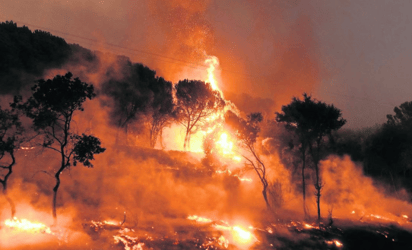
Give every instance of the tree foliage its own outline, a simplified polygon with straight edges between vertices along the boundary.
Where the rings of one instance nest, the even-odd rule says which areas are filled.
[[[0,32],[1,36],[0,43],[0,93],[7,94],[16,94],[21,88],[34,80],[31,76],[39,77],[48,69],[60,66],[67,61],[72,52],[70,47],[62,38],[54,36],[47,32],[37,30],[33,32],[26,26],[21,27],[17,27],[17,24],[11,21],[0,23]]]
[[[285,106],[282,106],[282,113],[276,113],[276,118],[277,122],[284,123],[287,129],[293,132],[299,140],[302,160],[302,176],[303,198],[305,202],[305,176],[304,172],[306,165],[306,156],[308,152],[310,154],[315,172],[315,181],[314,185],[316,190],[317,203],[318,209],[318,220],[321,220],[320,209],[320,201],[321,191],[323,184],[320,178],[319,169],[319,162],[321,159],[321,149],[325,136],[330,136],[332,131],[336,130],[342,127],[347,122],[342,117],[341,111],[332,105],[329,105],[319,101],[311,99],[311,97],[304,93],[303,100],[294,97],[291,103]]]
[[[364,162],[365,172],[370,175],[387,181],[395,190],[399,190],[403,186],[408,187],[409,190],[412,190],[412,186],[410,183],[410,177],[412,173],[412,102],[406,102],[397,107],[394,108],[394,115],[390,114],[387,115],[387,122],[381,126],[364,141],[364,153],[365,157]]]
[[[203,81],[195,80],[187,80],[187,79],[178,82],[175,86],[177,103],[177,107],[179,111],[180,122],[186,129],[184,148],[190,148],[190,136],[194,133],[201,127],[205,125],[212,114],[217,113],[223,109],[226,104],[219,91],[213,90],[210,84]]]
[[[412,127],[412,102],[403,102],[399,107],[395,107],[394,109],[395,115],[390,115],[392,114],[387,115],[387,124],[390,125],[397,125],[407,129]]]
[[[129,60],[125,60],[123,70],[125,76],[121,79],[111,79],[103,84],[103,92],[107,95],[113,98],[113,105],[111,111],[111,115],[112,123],[121,128],[124,128],[127,133],[128,126],[137,125],[144,126],[144,122],[149,124],[150,138],[150,146],[154,147],[159,136],[163,128],[169,124],[175,118],[175,106],[173,101],[172,84],[160,77],[156,77],[156,72],[141,64],[132,64]]]
[[[37,81],[34,87],[32,88],[33,94],[25,103],[21,104],[17,100],[13,105],[19,107],[27,116],[33,120],[33,128],[39,135],[41,140],[39,144],[60,154],[61,158],[61,163],[59,168],[55,173],[56,184],[53,189],[54,193],[53,198],[53,216],[56,220],[56,204],[57,194],[60,184],[60,176],[63,171],[71,166],[75,165],[79,162],[88,167],[92,166],[89,160],[93,160],[93,155],[101,153],[106,150],[100,146],[100,140],[92,135],[77,135],[72,127],[73,119],[75,112],[84,110],[83,104],[87,99],[91,100],[95,95],[93,85],[82,82],[77,78],[72,79],[72,75],[69,71],[65,76],[58,75],[51,79],[45,80],[41,79]]]

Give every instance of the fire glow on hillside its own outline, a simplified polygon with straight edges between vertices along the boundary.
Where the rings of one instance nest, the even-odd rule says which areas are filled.
[[[396,169],[390,183],[383,184],[365,171],[389,171],[379,167],[382,145],[373,137],[359,137],[354,140],[336,132],[346,123],[340,110],[305,93],[302,100],[296,97],[273,118],[274,110],[248,106],[249,95],[245,95],[247,110],[231,102],[230,87],[243,82],[227,82],[220,67],[233,63],[209,54],[221,55],[219,50],[206,49],[212,41],[211,30],[202,13],[210,6],[204,1],[176,1],[150,1],[151,12],[161,13],[160,26],[166,26],[165,41],[170,42],[160,58],[168,59],[167,51],[174,51],[185,60],[177,60],[183,68],[175,65],[155,70],[122,56],[90,51],[77,45],[67,46],[67,53],[72,53],[55,68],[46,68],[43,78],[36,81],[30,97],[28,85],[21,86],[22,97],[16,96],[9,112],[0,108],[0,182],[4,196],[0,196],[0,248],[15,250],[26,249],[84,249],[143,250],[186,249],[218,250],[277,249],[353,249],[366,238],[371,248],[410,249],[412,234],[410,191],[402,181],[411,175],[408,161],[409,145],[401,154],[391,151],[408,167]],[[306,49],[317,46],[295,43],[280,56],[279,69],[298,76],[287,78],[288,73],[276,74],[283,81],[313,82],[317,77],[316,64]],[[375,143],[379,146],[368,148],[377,152],[379,157],[369,159],[363,155],[346,155],[357,150],[361,151]],[[306,22],[299,21],[296,37],[310,37],[312,32]],[[382,128],[385,138],[391,141],[394,129],[386,133],[389,122]],[[13,24],[6,24],[7,28],[0,31],[13,30]],[[35,73],[22,72],[21,79]],[[20,121],[29,132],[20,131]],[[35,31],[44,39],[50,35]],[[400,118],[392,117],[392,123],[396,124]],[[280,106],[284,100],[275,100]],[[65,100],[79,96],[76,100]],[[68,110],[61,109],[67,104]]]

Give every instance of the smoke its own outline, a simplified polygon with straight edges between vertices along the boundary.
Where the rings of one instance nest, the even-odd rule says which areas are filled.
[[[194,0],[188,1],[180,0],[166,1],[157,0],[153,1],[149,1],[148,6],[151,14],[151,18],[155,19],[156,27],[162,32],[163,38],[162,42],[159,46],[158,41],[153,41],[153,46],[147,47],[151,51],[156,51],[164,57],[159,59],[154,67],[158,70],[158,73],[166,79],[176,82],[186,77],[181,75],[184,71],[189,72],[198,69],[196,68],[204,69],[203,63],[209,54],[213,53],[214,43],[214,31],[211,23],[207,18],[207,11],[210,1],[198,1]],[[154,38],[147,38],[150,40]]]
[[[174,232],[178,220],[180,224],[190,214],[198,214],[219,220],[242,221],[246,223],[265,221],[264,204],[261,194],[261,183],[253,172],[247,172],[244,177],[253,178],[251,183],[244,183],[232,176],[210,174],[204,168],[195,154],[176,151],[162,151],[143,148],[136,138],[130,138],[138,147],[115,145],[117,129],[109,125],[111,99],[100,94],[95,100],[86,102],[85,111],[75,117],[75,131],[91,133],[102,140],[102,146],[108,148],[105,153],[97,156],[92,170],[81,166],[73,167],[62,174],[62,185],[58,195],[58,217],[60,223],[75,232],[70,237],[71,244],[81,238],[83,242],[96,242],[85,234],[83,225],[91,220],[111,220],[121,221],[126,212],[126,226],[147,228],[156,227],[153,231],[160,234]],[[217,55],[222,65],[222,88],[235,94],[227,96],[244,112],[261,111],[273,113],[274,105],[280,106],[288,102],[292,96],[312,91],[319,81],[320,65],[311,20],[296,1],[290,6],[266,3],[260,5],[250,1],[245,9],[229,5],[227,16],[215,17],[220,13],[213,13],[217,3],[210,1],[151,1],[147,3],[148,14],[156,20],[145,33],[155,35],[144,37],[146,49],[162,53],[162,59],[150,61],[158,74],[174,82],[186,77],[197,77],[207,70],[201,66],[208,54]],[[402,199],[390,198],[381,191],[370,178],[364,176],[358,165],[345,158],[331,157],[322,162],[323,194],[321,200],[322,214],[325,218],[332,207],[333,216],[355,220],[376,218],[370,215],[376,215],[402,222],[399,217],[411,211],[410,204]],[[10,195],[18,203],[17,216],[36,219],[51,224],[51,198],[54,181],[52,177],[60,159],[54,154],[37,148],[30,151],[20,151],[15,171],[10,181]],[[99,92],[103,82],[113,79],[124,79],[126,61],[110,53],[89,53],[78,48],[67,64],[58,69],[49,70],[44,75],[45,79],[70,71],[84,82],[94,84]],[[281,203],[275,208],[279,218],[302,218],[301,194],[292,180],[292,174],[288,168],[282,165],[276,155],[264,155],[263,159],[269,170],[268,176],[272,184],[280,183]],[[246,40],[234,46],[232,41],[240,34],[214,30],[215,23],[232,17],[237,10],[243,13],[242,17],[228,22],[239,22],[240,29],[246,28],[240,35]],[[166,147],[176,149],[175,133],[178,129],[173,127],[165,135]],[[1,198],[1,216],[2,222],[8,216],[7,203]],[[313,196],[309,195],[308,200],[311,215],[315,214],[316,205]],[[6,231],[0,232],[0,239],[4,242],[18,242],[21,238],[5,239]],[[135,5],[128,12],[128,19],[134,20]],[[140,23],[130,23],[129,29],[137,28]],[[309,187],[307,193],[312,195],[314,187]],[[251,96],[264,96],[264,98],[251,98]],[[283,235],[291,237],[286,230]],[[273,24],[273,30],[267,28]]]
[[[363,175],[361,166],[351,161],[349,156],[341,157],[331,156],[321,163],[322,175],[322,181],[324,184],[322,199],[326,204],[322,208],[323,215],[327,215],[329,209],[333,209],[333,215],[340,218],[344,218],[354,220],[375,220],[380,218],[375,215],[382,217],[382,221],[394,221],[401,224],[407,223],[403,215],[410,217],[410,213],[412,206],[408,201],[410,195],[405,190],[401,190],[398,194],[389,193],[385,192],[385,187],[372,179]]]

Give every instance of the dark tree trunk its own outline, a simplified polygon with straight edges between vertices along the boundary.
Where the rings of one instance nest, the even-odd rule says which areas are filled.
[[[62,173],[66,166],[66,159],[65,161],[66,155],[65,157],[64,150],[65,144],[61,146],[61,155],[62,159],[61,160],[61,166],[57,172],[55,174],[56,185],[54,186],[53,191],[53,209],[52,214],[53,212],[54,225],[57,225],[57,193],[61,183],[60,178],[61,173]]]
[[[316,193],[315,192],[316,198],[317,208],[318,222],[322,221],[321,220],[320,205],[320,201],[322,185],[319,174],[319,169],[320,149],[320,143],[319,139],[316,143],[316,153],[314,152],[312,147],[310,147],[313,161],[314,163],[316,179],[315,185]]]
[[[15,205],[12,199],[8,196],[7,187],[7,183],[2,182],[3,186],[3,194],[10,205],[11,209],[11,218],[14,218],[16,213],[16,210]]]
[[[308,213],[307,214],[306,199],[306,189],[305,174],[306,160],[306,156],[305,149],[302,153],[302,187],[303,205],[303,209],[305,218],[307,217]]]
[[[2,183],[3,190],[3,194],[10,205],[11,211],[11,218],[14,218],[16,213],[16,210],[15,205],[13,201],[8,195],[8,180],[10,176],[13,172],[13,167],[15,163],[14,151],[12,150],[13,151],[9,152],[12,159],[12,163],[7,167],[6,167],[8,170],[7,174],[5,175],[3,180],[0,180],[1,185]]]
[[[268,209],[270,209],[270,207],[271,207],[267,197],[267,184],[265,185],[264,186],[262,193]]]
[[[60,170],[55,174],[56,184],[53,189],[53,213],[54,225],[57,225],[57,214],[56,210],[57,204],[57,194],[60,184],[60,175],[63,169],[62,167],[61,170]]]

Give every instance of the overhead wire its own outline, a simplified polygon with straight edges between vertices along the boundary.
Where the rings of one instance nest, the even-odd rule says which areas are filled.
[[[61,34],[70,37],[65,39],[76,41],[80,43],[78,39],[84,40],[81,43],[86,43],[92,45],[99,44],[103,44],[109,46],[112,51],[114,49],[120,52],[126,51],[128,54],[139,55],[143,54],[149,57],[156,57],[156,60],[160,60],[167,63],[174,64],[184,65],[184,66],[199,70],[200,69],[207,69],[208,67],[206,65],[188,61],[166,56],[158,53],[137,49],[125,47],[120,45],[106,42],[98,41],[100,40],[85,37],[73,34],[52,29],[44,27],[37,25],[31,24],[17,20],[14,21],[27,26],[31,26],[45,31],[50,32]],[[322,91],[332,95],[339,96],[343,96],[348,98],[355,99],[362,101],[388,106],[394,107],[394,104],[386,103],[372,99],[359,97],[325,90]],[[236,74],[239,78],[239,76],[244,79],[258,79],[267,78],[267,76],[259,75],[259,76],[236,72],[230,71],[220,67],[219,71],[231,74]]]

